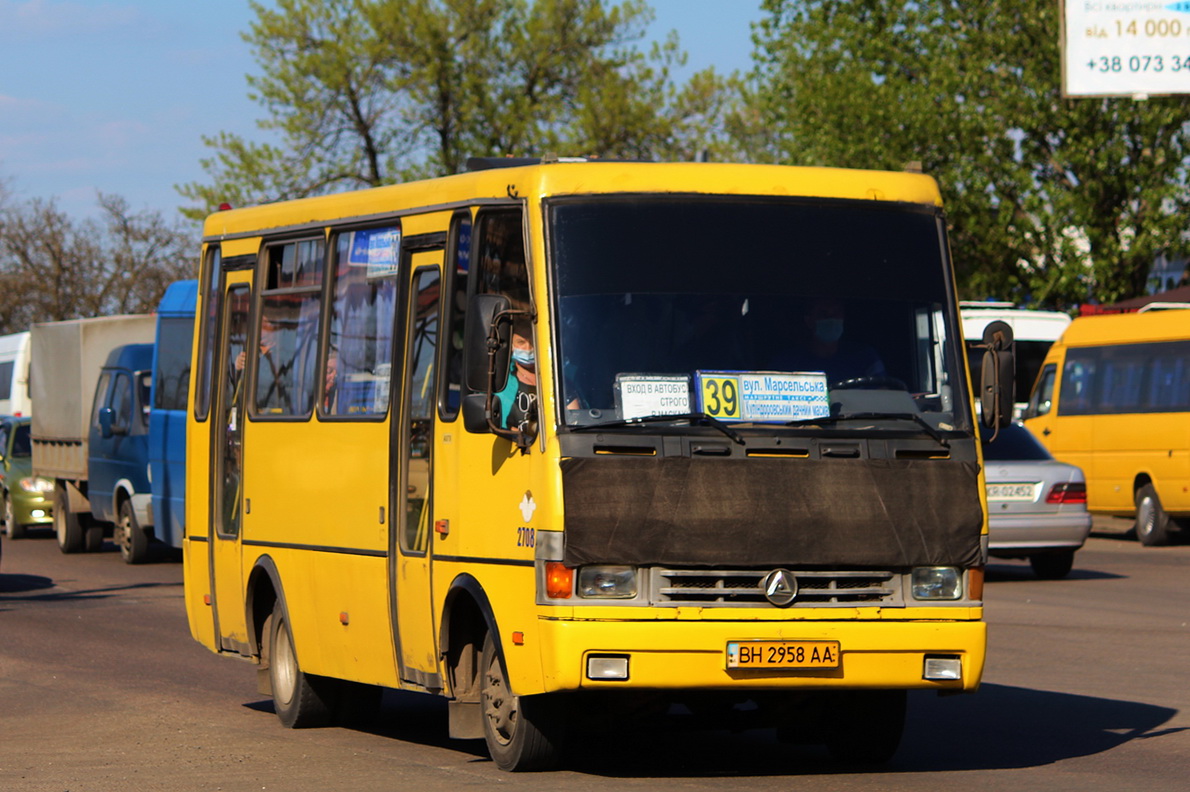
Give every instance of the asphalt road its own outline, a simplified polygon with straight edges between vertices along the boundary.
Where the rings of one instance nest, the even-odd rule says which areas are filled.
[[[0,580],[0,790],[50,792],[108,790],[453,790],[478,786],[552,790],[816,790],[908,790],[970,789],[1055,790],[1185,790],[1190,784],[1190,597],[1186,584],[1190,545],[1146,549],[1120,534],[1120,524],[1101,523],[1066,581],[1036,581],[1024,562],[1000,562],[989,568],[986,613],[991,638],[982,690],[971,696],[912,695],[905,742],[891,764],[864,774],[835,765],[821,748],[783,746],[768,732],[644,732],[627,728],[588,747],[568,770],[536,775],[502,774],[487,759],[481,743],[449,741],[442,701],[412,694],[386,694],[383,721],[369,730],[336,728],[290,732],[278,725],[269,701],[256,693],[254,666],[213,655],[190,638],[183,608],[180,563],[165,555],[144,566],[126,567],[110,544],[100,555],[62,556],[48,534],[4,543]]]

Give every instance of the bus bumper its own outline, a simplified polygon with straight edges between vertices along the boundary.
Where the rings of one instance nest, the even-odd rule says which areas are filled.
[[[522,693],[615,688],[758,691],[767,690],[920,689],[970,693],[978,687],[985,663],[986,625],[981,621],[919,622],[890,621],[872,622],[665,622],[541,620],[543,690]],[[822,669],[744,669],[728,667],[727,644],[742,641],[838,641],[838,667]],[[957,679],[928,678],[939,660],[959,674]],[[616,678],[594,678],[609,665],[624,672]]]

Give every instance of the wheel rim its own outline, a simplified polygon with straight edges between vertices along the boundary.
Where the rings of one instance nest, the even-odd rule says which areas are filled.
[[[1146,496],[1142,498],[1138,506],[1137,525],[1137,533],[1142,536],[1147,536],[1151,534],[1153,530],[1155,522],[1155,510],[1153,504],[1152,499]]]
[[[286,705],[292,700],[296,686],[296,659],[286,625],[283,621],[278,625],[272,649],[273,655],[270,659],[270,666],[272,677],[273,696],[279,702]]]
[[[122,556],[128,558],[132,554],[131,539],[131,528],[130,521],[127,514],[121,509],[121,515],[116,527],[116,537]]]
[[[509,744],[515,735],[517,719],[516,697],[509,692],[499,659],[494,656],[485,670],[483,691],[482,692],[485,716],[497,741],[503,745]]]

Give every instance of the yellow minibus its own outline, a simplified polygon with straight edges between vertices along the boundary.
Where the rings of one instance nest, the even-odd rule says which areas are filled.
[[[1140,312],[1077,317],[1050,350],[1031,394],[1023,422],[1057,459],[1082,467],[1086,477],[1088,509],[1093,513],[1136,518],[1136,537],[1145,545],[1167,544],[1177,527],[1176,519],[1190,517],[1190,311],[1154,309]]]
[[[749,165],[477,160],[468,172],[421,182],[217,212],[205,220],[187,443],[185,598],[192,635],[215,652],[250,660],[283,725],[326,724],[376,709],[384,688],[446,697],[451,737],[484,739],[495,764],[510,771],[549,767],[571,746],[683,706],[708,725],[774,727],[785,739],[818,741],[847,761],[886,760],[900,743],[907,691],[970,692],[978,687],[986,655],[981,588],[987,550],[980,449],[940,196],[934,180],[919,174]],[[1011,370],[1011,349],[1002,336],[988,353],[994,371]],[[1011,413],[1011,381],[1002,382],[999,412]]]

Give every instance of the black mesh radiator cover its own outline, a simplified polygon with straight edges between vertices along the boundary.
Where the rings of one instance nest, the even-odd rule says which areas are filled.
[[[710,567],[760,566],[889,568],[922,565],[972,566],[980,563],[982,514],[977,463],[951,460],[865,460],[709,459],[610,457],[564,459],[561,464],[565,510],[565,564],[575,566],[592,563]]]

